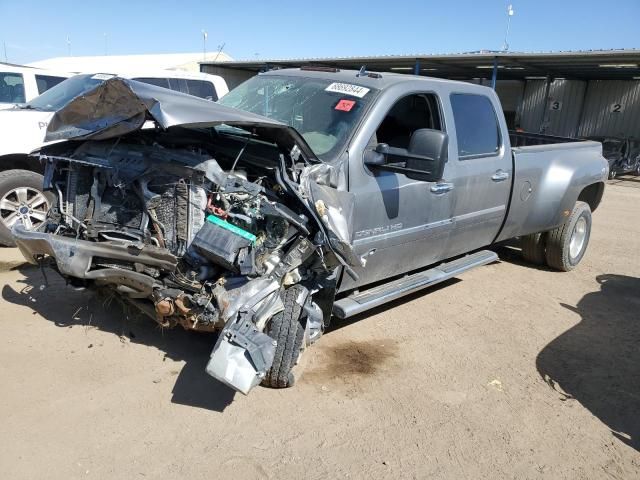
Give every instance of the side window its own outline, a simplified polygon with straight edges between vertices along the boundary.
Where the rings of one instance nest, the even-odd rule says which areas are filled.
[[[200,80],[194,80],[186,79],[189,94],[202,98],[214,101],[218,101],[218,97],[212,83],[208,81]]]
[[[21,74],[9,72],[0,72],[0,103],[22,103],[26,102],[23,77]]]
[[[377,130],[370,143],[385,143],[392,147],[403,148],[408,148],[411,136],[415,130],[426,128],[438,130],[442,129],[437,99],[434,94],[411,94],[398,100],[389,111]]]
[[[36,82],[39,95],[41,94],[58,84],[67,79],[64,77],[45,75],[35,75]]]
[[[499,127],[493,106],[489,98],[483,95],[469,94],[453,94],[450,96],[456,130],[458,149],[458,153],[461,158],[473,156],[482,156],[495,155],[500,147],[500,138]]]
[[[133,80],[148,84],[158,86],[158,87],[169,88],[169,82],[167,78],[154,78],[140,77],[139,78],[135,78],[131,79]]]
[[[175,78],[169,78],[169,88],[172,90],[187,94],[189,93],[188,90],[187,83],[185,79]]]

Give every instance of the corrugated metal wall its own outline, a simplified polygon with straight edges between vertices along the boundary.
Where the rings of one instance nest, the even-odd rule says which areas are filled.
[[[526,131],[539,133],[540,128],[544,117],[546,100],[545,98],[546,88],[546,80],[528,80],[526,84],[521,107],[519,111],[519,126]]]
[[[577,80],[555,79],[549,86],[547,95],[546,80],[527,80],[521,107],[519,111],[519,125],[526,131],[563,136],[595,136],[640,137],[640,81],[593,80],[588,82]]]
[[[580,127],[577,135],[584,136],[629,136],[640,137],[640,81],[590,81]]]
[[[587,82],[576,80],[557,79],[552,82],[550,86],[548,100],[542,127],[542,133],[568,137],[576,135],[582,109]]]

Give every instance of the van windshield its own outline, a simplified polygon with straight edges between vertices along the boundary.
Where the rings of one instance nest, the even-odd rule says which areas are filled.
[[[336,82],[326,79],[271,75],[258,75],[248,80],[231,91],[219,100],[220,104],[257,114],[285,123],[294,128],[300,133],[313,151],[319,158],[327,160],[340,153],[353,133],[363,114],[377,93],[377,89],[367,88],[356,84]]]
[[[66,80],[46,91],[26,104],[23,108],[45,111],[56,111],[60,109],[73,99],[92,89],[97,85],[113,75],[95,74],[86,74],[84,75],[77,75]]]

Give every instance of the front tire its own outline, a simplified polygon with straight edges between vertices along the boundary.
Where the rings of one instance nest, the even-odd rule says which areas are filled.
[[[263,385],[274,388],[287,388],[293,386],[302,374],[301,368],[294,369],[299,362],[304,345],[305,326],[302,321],[303,307],[309,293],[307,289],[299,284],[286,289],[283,296],[284,310],[274,315],[267,326],[266,333],[277,342],[273,364],[262,382]]]
[[[575,205],[571,214],[563,224],[547,234],[546,259],[547,265],[552,268],[562,271],[569,271],[574,269],[582,259],[586,251],[589,241],[592,222],[591,210],[588,204],[579,200]]]
[[[44,222],[53,200],[51,194],[43,192],[43,175],[27,170],[7,170],[0,173],[0,245],[9,246],[16,246],[10,231],[12,227],[17,221],[22,221],[28,229],[38,229]]]

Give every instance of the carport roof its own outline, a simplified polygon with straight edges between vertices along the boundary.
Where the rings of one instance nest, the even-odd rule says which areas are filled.
[[[526,52],[482,51],[448,54],[426,54],[350,57],[286,59],[216,62],[200,62],[204,65],[255,72],[271,69],[297,67],[313,65],[352,69],[358,69],[365,64],[369,71],[393,71],[399,73],[412,73],[419,67],[420,75],[458,79],[485,78],[491,77],[494,61],[498,61],[499,79],[522,79],[528,77],[542,77],[588,79],[640,79],[640,49],[623,49],[621,50],[602,50],[543,52]]]

